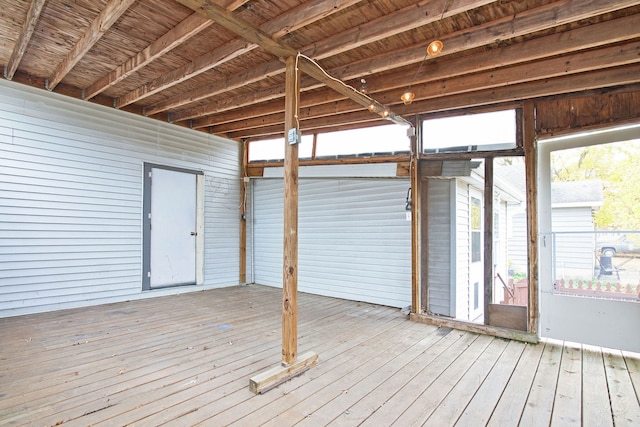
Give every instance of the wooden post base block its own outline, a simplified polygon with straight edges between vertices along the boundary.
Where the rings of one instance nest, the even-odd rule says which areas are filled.
[[[316,352],[306,352],[298,357],[296,361],[288,366],[279,365],[252,377],[249,386],[251,391],[257,394],[261,394],[275,387],[304,372],[317,364],[318,356]]]

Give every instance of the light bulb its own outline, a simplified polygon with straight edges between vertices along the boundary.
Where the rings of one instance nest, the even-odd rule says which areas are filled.
[[[390,116],[391,113],[390,112],[386,107],[381,113],[382,117],[386,118]]]
[[[405,105],[407,105],[411,104],[415,97],[415,93],[414,93],[410,91],[406,91],[401,97],[401,99]]]
[[[443,48],[443,42],[439,40],[433,40],[429,45],[427,49],[427,52],[429,56],[435,56],[441,53],[441,52]]]

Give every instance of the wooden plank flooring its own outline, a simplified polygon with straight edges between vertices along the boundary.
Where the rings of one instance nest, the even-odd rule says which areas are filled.
[[[293,426],[417,426],[606,425],[624,426],[640,425],[640,354],[549,340],[533,345],[412,322],[397,309],[306,294],[299,294],[299,352],[314,351],[319,354],[319,365],[261,396],[249,392],[249,378],[279,363],[281,347],[280,289],[252,285],[86,308],[0,319],[0,426],[193,426]]]

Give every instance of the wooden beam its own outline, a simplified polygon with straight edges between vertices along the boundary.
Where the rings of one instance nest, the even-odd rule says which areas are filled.
[[[47,0],[32,0],[28,10],[26,18],[21,32],[15,45],[6,67],[5,68],[5,78],[8,80],[12,80],[14,75],[25,52],[32,36],[41,13]]]
[[[246,209],[247,187],[249,183],[248,172],[248,144],[246,140],[241,142],[240,159],[241,170],[240,197],[240,235],[239,268],[239,280],[240,284],[246,284],[247,282],[246,266],[247,248],[247,221]]]
[[[527,230],[528,242],[527,248],[528,252],[528,282],[529,286],[528,317],[528,331],[533,334],[538,335],[539,323],[539,294],[538,271],[539,266],[538,257],[538,224],[537,220],[538,214],[537,191],[537,144],[535,132],[535,104],[533,100],[528,100],[523,103],[523,136],[525,153],[526,199]]]
[[[284,176],[284,230],[283,253],[283,271],[282,358],[283,363],[288,365],[294,363],[297,357],[297,289],[298,267],[298,144],[289,142],[284,137],[285,151]],[[299,101],[299,95],[298,84],[300,75],[297,58],[294,54],[286,59],[287,70],[286,77],[285,136],[290,132],[295,132],[294,139],[299,132],[297,121],[297,116]]]
[[[413,89],[417,100],[430,99],[478,90],[503,86],[546,78],[602,69],[604,63],[608,67],[624,65],[640,61],[640,42],[635,41],[624,44],[604,47],[600,49],[538,61],[539,66],[532,68],[529,63],[462,76],[420,85],[416,84]],[[225,133],[283,123],[283,113],[275,113],[270,115],[259,115],[234,122],[212,125],[210,129],[212,133]],[[358,109],[351,100],[343,100],[300,108],[300,120],[351,112]],[[383,104],[389,105],[398,104],[397,91],[376,93],[376,98]],[[193,128],[199,128],[202,121],[195,121]],[[309,103],[314,99],[306,99],[302,104]],[[394,76],[388,77],[393,80]]]
[[[249,23],[236,17],[226,10],[212,3],[203,4],[204,0],[177,0],[197,11],[203,11],[211,18],[224,27],[240,36],[248,41],[256,44],[270,53],[278,57],[297,57],[297,67],[308,75],[366,108],[373,104],[376,113],[380,114],[384,113],[391,120],[408,122],[400,117],[371,98],[327,74],[323,69],[310,58],[299,55],[294,49],[273,39],[263,31],[254,27]]]
[[[461,330],[476,333],[525,342],[535,344],[539,342],[539,337],[535,334],[508,328],[504,328],[495,326],[478,324],[456,320],[444,317],[425,314],[415,314],[411,313],[410,319],[417,322],[429,324]]]
[[[439,21],[444,18],[454,16],[496,2],[496,0],[433,0],[424,1],[408,6],[393,13],[385,15],[361,25],[355,26],[345,31],[333,35],[310,45],[301,50],[306,55],[316,59],[320,59],[339,54],[349,50],[417,28]],[[422,48],[420,59],[425,55],[426,43]]]
[[[286,58],[286,107],[285,134],[291,134],[292,141],[284,138],[285,150],[284,177],[284,229],[283,252],[283,283],[282,306],[282,360],[281,365],[275,367],[250,379],[250,390],[256,393],[262,393],[291,378],[303,372],[317,364],[318,355],[313,352],[307,352],[299,357],[297,353],[297,319],[298,315],[297,292],[298,264],[298,145],[295,132],[299,132],[297,124],[297,114],[299,102],[299,86],[300,74],[297,55]]]
[[[363,25],[358,26],[303,48],[299,50],[316,58],[326,57],[412,29],[434,22],[444,17],[451,16],[490,3],[496,0],[460,0],[451,5],[451,0],[436,0],[424,4],[412,5]],[[193,102],[285,72],[281,61],[271,61],[247,71],[240,76],[216,82],[154,105],[148,109],[150,115]],[[286,16],[286,22],[269,22],[259,28],[269,34],[276,31],[272,36],[275,40],[283,35],[283,27],[289,32],[357,3],[357,0],[334,2],[328,2],[324,0],[314,0],[301,5],[277,19],[282,21]],[[176,115],[175,121],[187,120],[194,117]],[[190,2],[194,7],[196,2]]]
[[[194,13],[181,22],[141,51],[136,54],[110,72],[103,76],[84,90],[84,99],[90,99],[112,86],[123,80],[135,72],[176,47],[208,27],[214,22]]]
[[[456,58],[447,61],[447,67],[442,67],[439,61],[424,63],[424,72],[418,75],[414,85],[419,88],[421,83],[432,82],[461,75],[496,69],[496,57],[500,60],[499,65],[505,66],[562,55],[570,52],[583,50],[640,37],[640,15],[633,15],[627,17],[575,29],[568,32],[550,35],[509,46],[493,49],[485,55],[473,55]],[[250,96],[235,97],[176,113],[171,118],[176,121],[216,114],[211,117],[195,120],[193,126],[197,128],[210,126],[225,122],[233,121],[234,117],[220,116],[220,112],[248,105],[252,105],[284,96],[283,89],[270,89],[254,93]],[[407,86],[407,73],[404,70],[387,75],[382,83],[370,83],[370,90],[382,103],[390,99],[396,101],[399,96],[397,92],[380,93]],[[313,93],[304,97],[301,106],[306,107],[328,102],[334,102],[342,99],[337,94],[329,95],[330,91],[323,93]],[[282,101],[274,101],[270,104],[255,106],[255,115],[264,115],[282,111]],[[350,68],[359,70],[358,76],[366,74],[369,66],[376,70],[384,66],[368,60],[366,66],[360,66],[358,62],[350,64]],[[424,56],[424,47],[420,45],[409,49],[415,61]],[[301,89],[306,90],[317,87],[317,84],[305,83],[303,79]],[[328,70],[333,75],[345,74],[344,68]],[[525,74],[529,76],[531,72],[543,73],[544,68],[540,67],[535,71],[529,68]],[[448,81],[438,83],[438,90],[444,85],[450,91]],[[389,63],[384,55],[379,57],[383,64]],[[602,64],[597,55],[592,55],[592,60]],[[416,93],[418,100],[428,95]],[[279,105],[281,109],[275,109],[274,105]],[[450,36],[453,40],[458,37]],[[575,69],[575,65],[569,65]]]
[[[280,384],[290,379],[303,373],[317,364],[318,356],[315,352],[306,352],[300,356],[296,362],[286,366],[276,366],[268,370],[256,375],[250,379],[250,390],[257,394],[262,394],[270,390]]]
[[[118,101],[118,106],[125,106],[175,85],[209,70],[219,65],[254,49],[259,45],[255,43],[248,44],[242,39],[235,39],[218,48],[199,57],[193,61],[154,80],[121,97]],[[359,0],[340,0],[336,2],[327,2],[323,0],[312,0],[303,4],[272,20],[263,24],[258,28],[276,39],[281,37],[294,30],[339,11],[357,2]],[[216,93],[216,89],[211,85],[185,93],[149,107],[146,114],[151,115],[211,96]],[[237,77],[221,83],[225,84],[224,90],[229,90],[250,83],[252,74],[262,73],[261,80],[273,74],[267,70],[274,67],[274,63],[269,63],[243,74],[247,76],[245,81],[240,81]],[[200,5],[202,1],[190,1],[186,0],[181,3],[204,16],[212,17]],[[278,61],[276,75],[285,71],[282,63]],[[237,6],[225,8],[228,13],[234,10]],[[215,4],[213,7],[220,8]]]
[[[412,267],[411,276],[412,297],[411,308],[411,313],[421,313],[420,304],[421,297],[420,280],[420,273],[421,269],[420,260],[420,233],[421,229],[420,225],[421,211],[421,187],[419,171],[419,148],[417,128],[418,124],[414,122],[414,126],[409,133],[411,152],[411,157],[409,170],[410,174],[411,202],[411,263]]]
[[[484,225],[483,242],[483,262],[484,276],[483,281],[484,325],[490,325],[490,306],[493,302],[493,292],[494,270],[493,266],[494,262],[493,257],[493,225],[494,203],[493,191],[494,191],[494,157],[486,157],[484,160],[484,213],[483,221]]]
[[[59,65],[54,73],[47,81],[47,89],[53,91],[57,85],[71,70],[120,17],[136,0],[111,0],[97,17]]]
[[[599,0],[586,2],[582,0],[561,0],[537,8],[474,27],[472,35],[469,30],[463,30],[441,37],[445,47],[439,57],[462,52],[537,32],[543,31],[562,25],[636,5],[638,0]],[[333,76],[343,80],[347,80],[367,74],[382,72],[421,61],[424,56],[425,45],[418,45],[410,48],[398,50],[329,70]],[[494,67],[502,64],[496,61],[496,57],[492,56]]]

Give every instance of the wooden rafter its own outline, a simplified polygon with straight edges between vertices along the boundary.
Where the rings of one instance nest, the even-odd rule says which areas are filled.
[[[566,93],[569,89],[576,92],[606,87],[610,87],[637,83],[640,72],[640,64],[636,63],[619,67],[609,68],[574,75],[570,75],[476,91],[432,99],[423,100],[415,102],[410,106],[397,106],[398,114],[408,115],[417,112],[435,112],[507,102],[530,98],[542,97]],[[325,131],[330,128],[335,129],[341,128],[352,123],[360,123],[369,122],[361,111],[305,120],[301,120],[301,130],[306,133],[312,133],[318,131]],[[269,136],[280,135],[282,131],[282,125],[276,124],[259,128],[225,133],[229,138],[247,138],[255,136]]]
[[[438,79],[422,85],[414,85],[415,99],[429,99],[526,82],[602,69],[604,63],[609,67],[613,67],[640,62],[640,42],[632,41],[625,44],[609,45],[595,50],[539,60],[537,68],[523,62],[498,69],[488,69],[472,75],[465,73],[459,76],[443,80]],[[265,116],[261,115],[230,123],[209,126],[212,133],[225,133],[283,123],[282,111]],[[344,100],[323,103],[318,105],[301,106],[300,119],[304,120],[311,117],[329,116],[336,113],[347,113],[355,110],[352,102]],[[376,93],[376,98],[381,102],[388,105],[399,103],[397,90]],[[526,54],[521,47],[511,46],[503,50]],[[468,64],[460,64],[471,73],[475,61],[470,59]],[[460,58],[461,63],[466,58]]]
[[[111,0],[92,23],[84,34],[67,55],[47,82],[47,89],[52,91],[102,36],[136,0]]]
[[[238,18],[223,8],[211,3],[200,0],[177,0],[195,11],[202,11],[219,24],[246,40],[256,44],[270,53],[280,58],[298,57],[304,59],[297,62],[298,69],[365,108],[373,105],[376,112],[380,113],[384,110],[388,117],[399,122],[408,122],[372,99],[368,96],[348,86],[329,75],[309,58],[299,56],[298,52],[286,44],[278,42],[263,31]]]
[[[141,51],[136,54],[110,72],[103,76],[84,90],[84,99],[90,99],[119,82],[156,59],[170,51],[193,36],[211,25],[212,21],[194,13],[181,22]]]
[[[306,55],[318,59],[341,53],[359,46],[401,33],[437,21],[443,16],[450,16],[494,1],[496,0],[466,0],[451,4],[451,0],[438,0],[415,6],[409,6],[391,14],[309,45],[299,50]],[[157,104],[147,109],[149,115],[155,114],[172,108],[176,108],[226,91],[259,81],[274,75],[283,73],[285,69],[281,61],[275,60],[253,68],[242,75],[207,85]],[[327,10],[318,10],[318,17],[322,19],[328,10],[333,9],[333,5],[328,2],[321,2]],[[304,8],[306,15],[309,9],[313,10],[313,5],[309,7],[306,3],[296,9]],[[189,119],[193,117],[179,115],[174,119],[178,121]],[[268,33],[270,31],[260,27]]]
[[[500,39],[505,39],[551,28],[560,20],[565,23],[581,19],[592,14],[605,13],[617,7],[624,7],[633,1],[616,2],[615,0],[604,0],[596,2],[580,2],[576,8],[572,5],[578,0],[564,0],[528,11],[507,20],[503,19],[496,22],[489,22],[476,28],[477,35],[470,39],[468,31],[461,31],[443,38],[446,47],[443,56],[491,44]],[[329,70],[330,74],[345,80],[356,78],[372,73],[381,72],[420,61],[424,56],[425,47],[421,45],[399,50]],[[202,117],[243,106],[248,102],[252,104],[284,96],[282,87],[263,92],[267,95],[262,99],[256,96],[250,97],[231,98],[172,114],[172,122]],[[559,51],[554,43],[546,45],[533,41],[527,42],[527,47],[531,44],[535,44],[535,48],[522,51],[527,57],[520,55],[521,61],[529,61],[545,55],[545,49],[557,55],[573,50],[601,44],[590,35],[587,29],[579,34],[590,42],[583,42],[579,39],[558,35],[554,37],[556,42],[561,42],[565,47]],[[638,34],[637,17],[633,16],[622,22],[618,28],[613,25],[606,26],[615,34]],[[459,74],[465,68],[461,60],[456,60],[458,64],[445,69],[439,68],[434,71],[443,77]],[[493,55],[489,58],[483,58],[493,66],[509,63],[507,57]],[[399,72],[397,78],[385,78],[385,84],[389,85],[399,81],[401,85],[405,84],[406,72]],[[215,124],[214,118],[194,121],[194,127],[204,127]],[[301,89],[306,90],[312,87],[317,87],[315,82],[311,82],[302,80]],[[615,41],[615,37],[610,37],[600,31],[600,38],[604,40]],[[238,80],[233,84],[242,85]],[[423,75],[433,75],[426,71]],[[523,50],[521,44],[517,49]]]
[[[235,39],[218,48],[199,57],[193,61],[154,80],[119,98],[117,102],[118,107],[123,107],[152,95],[205,72],[252,50],[259,46],[254,43],[248,45],[244,39]],[[359,1],[360,0],[342,0],[338,2],[327,2],[323,0],[312,0],[262,25],[260,29],[273,37],[278,38],[301,27],[341,10]],[[179,105],[201,99],[192,94],[186,94],[175,99],[147,108],[145,112],[149,115],[153,115]],[[227,8],[229,12],[235,8]],[[282,70],[282,64],[278,65]]]
[[[11,81],[26,50],[41,13],[47,0],[32,0],[27,13],[26,19],[23,25],[22,31],[13,50],[5,70],[5,78]]]

